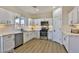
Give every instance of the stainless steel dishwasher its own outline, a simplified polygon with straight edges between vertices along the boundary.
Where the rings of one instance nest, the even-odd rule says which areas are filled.
[[[18,33],[16,34],[15,35],[15,48],[16,48],[22,45],[23,43],[23,33]]]

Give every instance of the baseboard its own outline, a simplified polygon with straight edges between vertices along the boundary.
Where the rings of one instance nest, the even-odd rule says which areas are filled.
[[[22,44],[18,46],[13,49],[16,49],[21,46],[24,44]]]
[[[68,53],[68,52],[64,45],[63,46],[64,48],[67,53]]]

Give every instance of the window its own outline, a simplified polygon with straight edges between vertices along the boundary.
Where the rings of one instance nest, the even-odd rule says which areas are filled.
[[[20,18],[16,18],[15,20],[15,24],[20,24]]]
[[[21,25],[22,25],[26,24],[24,23],[24,19],[21,19]]]
[[[15,19],[15,25],[26,25],[26,19],[23,17],[19,17]]]

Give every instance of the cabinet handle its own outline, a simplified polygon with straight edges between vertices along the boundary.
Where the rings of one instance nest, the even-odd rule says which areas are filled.
[[[55,33],[55,30],[54,31]]]
[[[13,36],[9,35],[6,37],[10,38]]]
[[[64,40],[66,40],[65,37]]]
[[[66,37],[65,35],[64,40],[66,40],[67,35]]]

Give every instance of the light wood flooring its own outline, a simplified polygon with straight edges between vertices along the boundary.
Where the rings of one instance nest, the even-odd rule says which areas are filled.
[[[52,41],[46,40],[42,39],[44,40],[36,39],[32,39],[31,41],[27,42],[21,46],[15,49],[15,52],[18,53],[66,53],[66,51],[64,47],[60,44]]]

